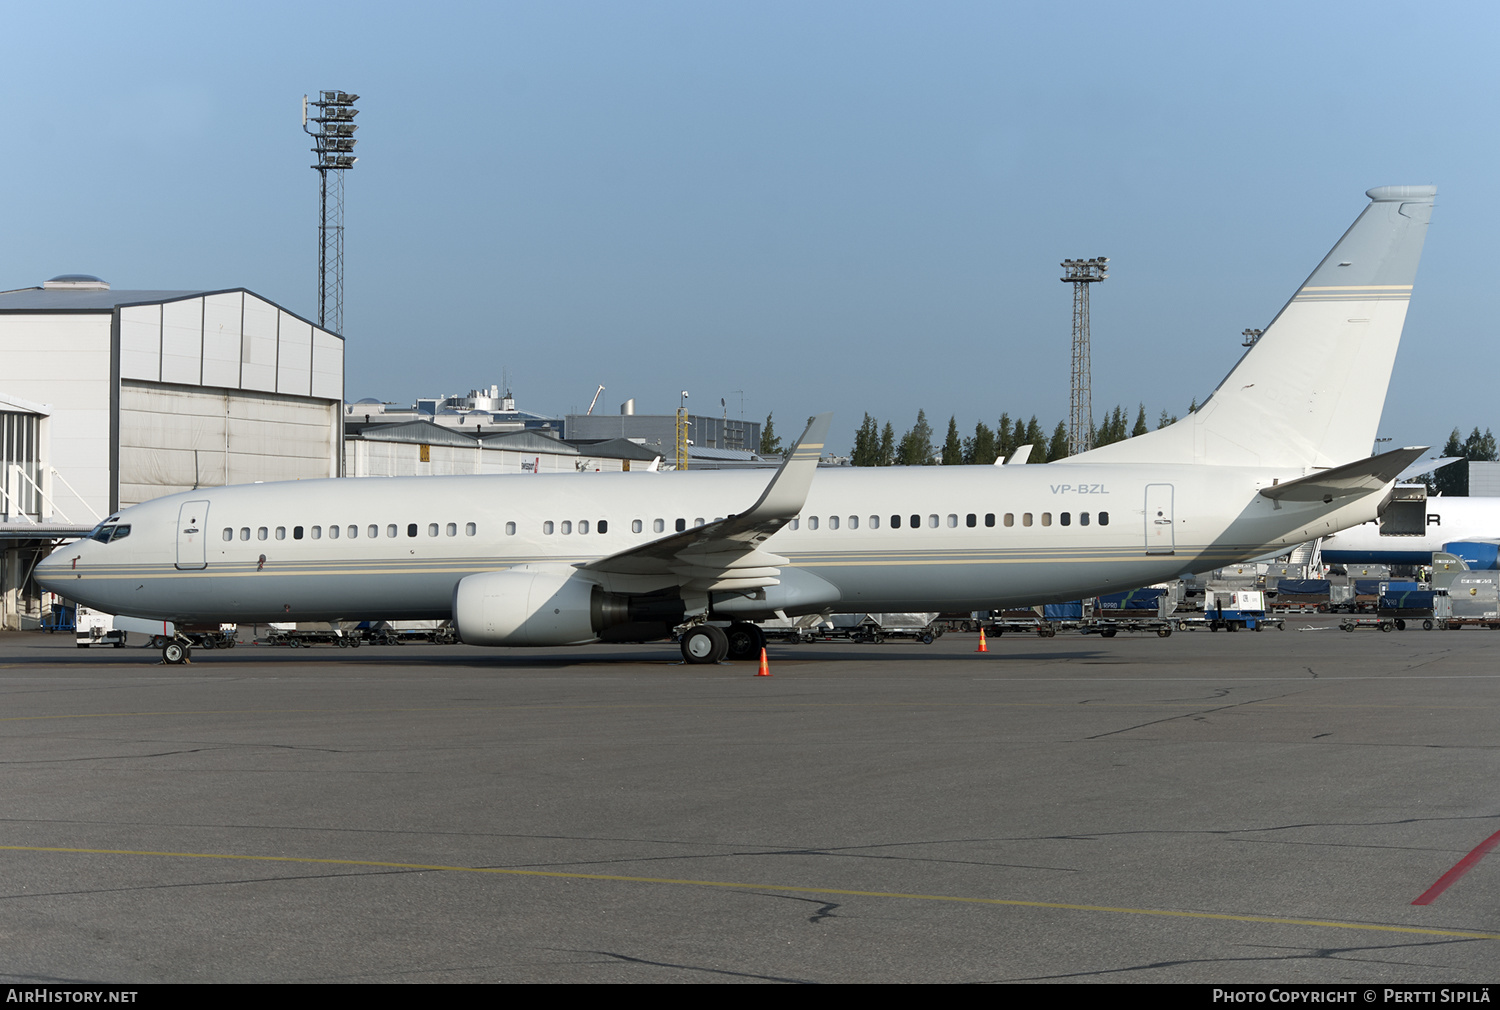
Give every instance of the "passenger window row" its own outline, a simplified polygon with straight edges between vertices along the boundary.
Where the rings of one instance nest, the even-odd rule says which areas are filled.
[[[329,539],[358,539],[361,535],[361,526],[353,524],[345,526],[333,525],[326,527],[326,534]],[[325,526],[314,525],[310,527],[294,526],[290,528],[291,540],[322,539],[325,534]],[[459,533],[459,524],[451,522],[445,524],[433,523],[426,524],[426,536],[431,537],[456,537]],[[259,527],[254,530],[254,539],[264,541],[269,539],[284,540],[288,538],[288,527],[279,526],[274,528]],[[364,528],[364,536],[375,540],[381,536],[382,528],[379,524],[371,524]],[[403,532],[400,524],[386,524],[383,534],[388,538],[397,538]],[[420,524],[410,523],[404,526],[405,537],[416,538],[420,533]],[[228,542],[236,539],[236,530],[230,526],[222,529],[222,539]],[[238,531],[238,539],[245,542],[252,539],[251,527],[240,527]],[[463,525],[464,536],[477,535],[477,523],[470,522]]]
[[[981,523],[978,514],[970,513],[960,518],[959,514],[929,514],[925,516],[916,513],[906,516],[895,514],[889,515],[889,529],[900,529],[904,525],[912,529],[923,528],[957,528],[961,524],[967,528],[975,528]],[[806,517],[805,521],[809,530],[846,528],[851,530],[860,528],[861,516],[851,515],[846,517],[832,516],[825,517],[813,516]],[[1074,517],[1072,512],[1062,512],[1056,516],[1059,526],[1069,526],[1073,524]],[[880,529],[881,516],[871,515],[864,520],[868,529]],[[1053,526],[1054,516],[1052,512],[1042,512],[1040,516],[1040,525],[1046,527]],[[1028,527],[1034,525],[1035,518],[1032,512],[1021,513],[1021,526]],[[1091,526],[1091,514],[1087,512],[1077,513],[1078,526]],[[997,514],[988,513],[983,516],[983,527],[990,528],[996,526]],[[1099,526],[1109,526],[1109,512],[1097,512],[1094,516]],[[1010,527],[1016,526],[1016,513],[1006,513],[1003,517],[1003,526]],[[801,529],[801,517],[791,520],[790,529]]]

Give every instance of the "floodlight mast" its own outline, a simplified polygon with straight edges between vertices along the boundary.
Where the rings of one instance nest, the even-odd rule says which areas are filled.
[[[317,163],[311,166],[320,175],[320,223],[319,227],[318,282],[319,325],[341,335],[343,331],[344,206],[343,191],[343,172],[352,168],[358,159],[352,153],[357,142],[353,135],[358,128],[353,121],[359,111],[353,106],[360,96],[335,90],[323,90],[318,100],[310,102],[306,95],[303,100],[303,128],[314,140]],[[333,201],[329,200],[329,171],[333,172]],[[309,104],[317,111],[309,120]],[[309,121],[317,125],[309,129]]]
[[[1070,415],[1068,432],[1070,456],[1092,449],[1094,432],[1091,405],[1091,368],[1089,286],[1107,279],[1107,256],[1091,259],[1064,260],[1060,265],[1064,268],[1063,282],[1074,284],[1072,327],[1072,369]]]

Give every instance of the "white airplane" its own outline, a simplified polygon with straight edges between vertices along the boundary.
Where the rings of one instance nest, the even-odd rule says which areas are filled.
[[[1372,522],[1355,526],[1324,538],[1321,547],[1322,558],[1327,563],[1347,564],[1426,565],[1431,563],[1433,553],[1447,550],[1446,544],[1492,545],[1487,553],[1494,554],[1493,546],[1500,537],[1500,497],[1432,497],[1425,501],[1425,533],[1415,534],[1382,532],[1379,523]]]
[[[44,588],[105,612],[174,621],[178,628],[234,622],[453,618],[465,643],[488,646],[546,646],[664,638],[686,622],[681,652],[691,664],[759,653],[759,620],[832,611],[962,611],[1060,601],[1141,586],[1269,553],[1376,518],[1396,476],[1423,447],[1370,455],[1435,195],[1433,186],[1389,186],[1369,190],[1370,204],[1201,408],[1172,426],[1048,465],[817,469],[830,415],[815,417],[770,483],[755,471],[327,480],[203,489],[162,498],[111,514],[88,538],[55,551],[35,572]],[[164,648],[169,663],[186,659],[185,641]]]

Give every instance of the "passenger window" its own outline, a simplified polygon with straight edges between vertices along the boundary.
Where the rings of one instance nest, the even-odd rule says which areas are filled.
[[[304,527],[300,526],[293,527],[293,539],[300,540],[304,538]]]
[[[572,531],[572,521],[562,521],[560,525],[560,532],[564,535],[571,535]]]
[[[418,534],[418,524],[412,523],[407,525],[407,534],[408,538],[415,538]]]
[[[705,525],[705,519],[701,517],[697,517],[694,521],[694,527],[700,527]]]
[[[589,521],[583,520],[578,522],[578,532],[581,534],[587,534],[589,531]]]
[[[1045,512],[1041,514],[1041,525],[1044,527],[1049,527],[1052,523],[1052,514],[1049,512]]]
[[[800,529],[800,520],[794,517],[790,522],[789,526],[794,531]]]
[[[339,538],[341,530],[339,526],[335,525],[331,525],[328,531],[330,540]]]
[[[915,529],[920,527],[920,515],[910,515],[910,524],[911,528]]]
[[[880,517],[877,515],[871,515],[869,518],[869,528],[874,529],[878,529],[880,526]]]
[[[653,531],[657,533],[663,533],[665,528],[664,519],[659,518],[653,520]]]
[[[632,520],[632,532],[637,533],[643,532],[643,522],[639,519]]]
[[[398,536],[398,527],[394,524],[388,524],[386,528],[386,534],[388,538],[394,538]]]
[[[829,521],[829,529],[838,529],[840,525],[839,516],[831,516],[828,521]]]
[[[1059,515],[1060,525],[1065,526],[1071,525],[1071,514],[1068,512],[1064,512]]]
[[[508,521],[505,525],[505,531],[507,535],[515,535],[516,531],[516,525],[514,521]],[[474,524],[471,523],[466,527],[468,535],[474,535]]]
[[[1006,513],[1004,516],[1004,527],[1014,527],[1014,514],[1010,513]]]
[[[545,521],[543,524],[543,533],[549,535],[554,532],[554,525],[552,521]]]
[[[475,523],[470,522],[466,524],[465,533],[468,536],[474,536],[477,532],[477,527]],[[506,532],[510,534],[515,534],[515,522],[510,522],[506,524]]]
[[[457,535],[457,523],[446,523],[445,532],[448,537],[453,537]]]
[[[848,525],[850,529],[857,529],[859,525],[859,517],[852,515],[848,517]]]
[[[817,530],[819,527],[819,518],[816,516],[810,516],[807,521],[809,530]]]
[[[901,516],[897,514],[893,514],[890,518],[890,524],[892,529],[897,529],[901,528]]]
[[[311,539],[321,539],[322,533],[322,527],[316,525],[311,528]]]
[[[1109,512],[1100,512],[1098,515],[1098,524],[1102,526],[1107,526],[1109,523]]]
[[[227,542],[233,539],[233,528],[224,528],[223,530],[222,539]]]
[[[984,525],[987,527],[995,527],[995,514],[991,513],[985,514],[985,520]]]
[[[958,524],[958,518],[956,514],[949,514],[947,518],[947,524],[949,528],[956,528]],[[971,519],[970,525],[972,525],[972,516]]]
[[[349,525],[347,528],[347,537],[352,539],[359,537],[359,527],[356,525]]]
[[[286,527],[277,527],[276,530],[275,537],[278,541],[286,539]]]
[[[600,519],[597,524],[597,532],[600,534],[605,534],[608,530],[607,520]]]
[[[682,518],[678,518],[675,523],[675,528],[676,532],[683,532],[686,528],[686,519]]]
[[[264,527],[257,528],[257,539],[263,541],[268,540],[268,528]]]
[[[966,515],[965,519],[965,523],[968,528],[974,528],[977,524],[977,515],[971,513]]]
[[[430,523],[428,526],[428,533],[429,537],[435,537],[439,535],[439,525],[436,523]]]
[[[1023,513],[1022,518],[1022,523],[1023,527],[1029,527],[1033,525],[1033,515],[1030,513]]]
[[[379,537],[379,529],[378,525],[369,525],[366,532],[368,537],[373,539]]]
[[[935,514],[930,514],[928,518],[928,524],[929,528],[937,528],[939,525],[939,517]]]
[[[1090,514],[1087,512],[1081,512],[1079,518],[1080,526],[1088,526],[1090,523]]]

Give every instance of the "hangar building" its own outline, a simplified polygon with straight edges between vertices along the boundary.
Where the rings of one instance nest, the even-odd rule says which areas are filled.
[[[337,476],[341,473],[344,346],[342,338],[243,288],[223,290],[115,290],[95,276],[65,275],[31,288],[0,292],[0,527],[4,550],[0,586],[5,602],[0,624],[13,626],[33,554],[57,539],[86,529],[116,509],[184,490],[235,483]]]

